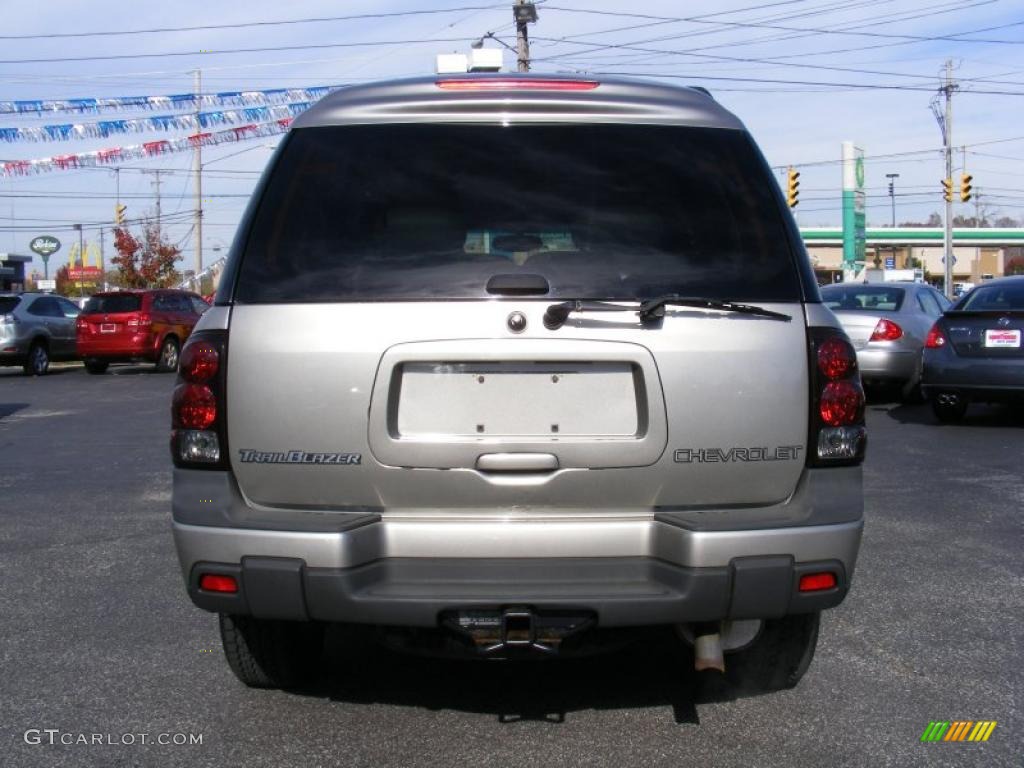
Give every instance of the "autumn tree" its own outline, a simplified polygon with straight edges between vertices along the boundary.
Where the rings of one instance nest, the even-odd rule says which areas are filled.
[[[175,269],[175,263],[180,254],[180,250],[163,240],[160,232],[154,223],[148,222],[143,225],[141,237],[134,236],[127,228],[119,227],[114,230],[114,244],[117,255],[111,260],[117,269],[119,283],[127,288],[161,288],[170,287],[180,282],[180,276]]]
[[[75,288],[75,284],[70,279],[68,265],[63,265],[54,273],[55,285],[55,290],[58,295],[65,296],[69,296]]]

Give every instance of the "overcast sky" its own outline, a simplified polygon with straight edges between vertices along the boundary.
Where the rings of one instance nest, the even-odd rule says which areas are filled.
[[[953,129],[957,171],[965,160],[986,213],[1024,218],[1024,8],[1021,0],[732,0],[677,2],[582,0],[550,0],[538,3],[539,22],[530,27],[535,72],[625,73],[706,87],[747,124],[773,167],[796,166],[803,175],[798,220],[802,226],[840,224],[840,142],[853,139],[867,153],[868,225],[888,225],[891,216],[886,173],[896,173],[896,220],[921,220],[941,209],[940,180],[944,175],[940,130],[930,110],[946,59],[952,59],[960,88],[954,97]],[[436,53],[468,52],[471,41],[493,32],[488,47],[516,44],[510,4],[469,0],[382,2],[279,1],[143,3],[54,0],[6,5],[0,36],[0,101],[174,94],[192,91],[193,69],[202,70],[204,92],[339,84],[432,73]],[[67,244],[78,238],[69,225],[85,221],[88,240],[113,216],[115,177],[108,170],[76,170],[0,179],[0,249],[25,254],[33,236],[51,233]],[[224,254],[250,191],[278,139],[263,138],[204,149],[205,262]],[[171,241],[181,243],[185,268],[193,264],[191,153],[131,161],[120,175],[120,189],[130,218],[153,212],[155,178],[141,171],[162,169],[162,207]],[[185,135],[180,131],[122,135],[104,139],[55,142],[0,142],[0,161],[41,158]],[[158,113],[127,110],[100,114],[0,115],[0,128],[150,116]],[[68,256],[66,247],[51,259],[51,270]],[[252,25],[252,23],[311,20],[315,22]],[[506,50],[506,67],[514,70],[514,56]],[[973,201],[956,211],[974,215]]]

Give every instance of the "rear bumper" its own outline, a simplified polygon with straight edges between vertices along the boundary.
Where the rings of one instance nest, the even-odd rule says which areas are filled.
[[[1024,396],[1024,359],[999,359],[975,357],[960,357],[950,348],[935,350],[925,350],[923,358],[922,390],[925,395],[954,391],[981,399],[1005,399]]]
[[[849,581],[845,567],[837,560],[797,564],[788,556],[734,558],[727,567],[687,568],[651,558],[549,558],[486,560],[471,558],[387,559],[347,569],[309,568],[301,559],[245,557],[240,564],[195,563],[188,575],[188,592],[196,605],[207,610],[269,619],[333,621],[400,626],[436,627],[442,613],[460,610],[485,610],[524,605],[537,610],[584,611],[596,615],[599,627],[639,626],[730,619],[766,619],[838,606],[848,591]],[[200,590],[198,577],[205,573],[234,575],[240,586],[237,593],[227,595]],[[821,592],[801,593],[796,589],[801,575],[825,571],[836,574],[837,586]]]
[[[358,622],[402,626],[435,626],[441,611],[518,606],[594,611],[601,626],[625,626],[743,618],[767,618],[835,606],[845,597],[855,566],[862,530],[861,469],[808,470],[795,494],[784,503],[756,509],[662,510],[584,517],[516,517],[393,515],[371,511],[265,510],[245,505],[229,473],[175,470],[173,532],[181,566],[193,603],[207,610],[285,619]],[[228,573],[239,579],[240,591],[233,595],[210,594],[197,588],[200,573]],[[826,570],[836,574],[837,587],[812,595],[800,594],[795,587],[801,574]]]
[[[83,358],[96,358],[106,360],[155,360],[157,354],[155,337],[147,332],[128,336],[123,335],[116,338],[104,339],[100,337],[94,338],[78,338],[77,343],[77,354]]]
[[[870,346],[857,350],[857,359],[862,378],[870,380],[908,381],[916,376],[920,352],[896,347],[891,345],[885,346]]]

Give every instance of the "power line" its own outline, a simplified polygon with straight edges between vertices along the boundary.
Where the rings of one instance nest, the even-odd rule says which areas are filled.
[[[842,35],[878,38],[898,39],[913,42],[934,42],[938,41],[1017,45],[1024,44],[1023,40],[962,39],[965,35],[1010,28],[1024,25],[1024,20],[958,33],[954,35],[928,36],[873,32],[860,32],[853,30],[836,30],[825,28],[813,28],[791,27],[752,22],[707,21],[699,17],[668,17],[634,13],[591,9],[576,9],[545,5],[545,12],[554,11],[622,17],[642,18],[652,20],[671,20],[695,23],[714,24],[743,28],[771,29],[801,33]]]
[[[238,23],[140,29],[132,30],[106,30],[72,33],[43,33],[24,35],[0,35],[0,40],[27,40],[73,38],[201,31],[258,27],[266,27],[301,24],[417,16],[487,10],[501,10],[507,8],[507,4],[482,6],[468,6],[438,9],[429,9],[394,12],[355,14],[346,16],[324,17]]]
[[[325,49],[409,45],[454,42],[465,42],[465,36],[455,38],[443,38],[336,43],[225,49],[221,50],[164,52],[49,58],[0,60],[0,64],[13,65],[47,63],[128,60],[190,56],[209,57],[215,55]]]
[[[699,76],[670,73],[645,73],[647,77],[652,77],[672,79],[724,81],[729,82],[744,82],[783,85],[793,85],[816,86],[827,88],[840,88],[862,90],[890,90],[897,91],[934,92],[934,87],[907,85],[867,83],[832,82],[775,79],[765,78],[715,76],[701,74]],[[1024,96],[1024,91],[971,90],[966,93],[981,95],[993,95]],[[636,76],[637,73],[609,71],[597,71],[592,74],[600,75],[623,76]]]

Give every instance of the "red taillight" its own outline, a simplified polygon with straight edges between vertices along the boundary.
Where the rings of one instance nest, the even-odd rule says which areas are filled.
[[[523,90],[570,91],[578,91],[593,90],[599,86],[598,81],[531,78],[454,78],[436,81],[436,86],[442,90],[459,91]]]
[[[152,323],[152,319],[150,315],[140,312],[128,319],[126,325],[129,327],[137,327],[142,328],[150,326]]]
[[[76,320],[76,329],[80,331],[88,328],[88,323],[83,317],[78,317]]]
[[[172,419],[171,452],[176,468],[227,470],[226,398],[227,331],[222,330],[205,330],[192,333],[181,350],[177,381],[172,400]]]
[[[829,426],[844,426],[859,422],[861,417],[864,403],[864,395],[863,390],[859,385],[848,380],[830,381],[825,387],[821,395],[819,408],[822,421]]]
[[[831,380],[841,379],[853,373],[856,368],[856,355],[849,343],[839,337],[830,337],[822,342],[817,349],[817,357],[818,367],[822,374]]]
[[[837,587],[837,579],[834,573],[830,572],[820,572],[822,573],[805,574],[800,577],[798,589],[801,592],[808,592],[821,591],[831,589]]]
[[[929,331],[924,344],[925,348],[934,349],[944,347],[947,342],[947,340],[938,322],[936,322]]]
[[[870,342],[881,341],[893,341],[903,337],[903,330],[898,324],[882,317],[877,323],[869,340]]]
[[[199,581],[199,588],[206,591],[225,593],[238,593],[238,585],[236,580],[233,576],[227,575],[206,573],[201,575]]]
[[[174,426],[187,429],[203,430],[213,425],[217,416],[217,405],[215,396],[209,386],[194,384],[180,384],[174,391],[172,407]]]
[[[214,345],[204,342],[188,344],[182,352],[179,371],[181,376],[184,380],[198,384],[205,384],[214,378],[219,368],[219,354]]]

